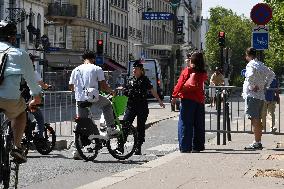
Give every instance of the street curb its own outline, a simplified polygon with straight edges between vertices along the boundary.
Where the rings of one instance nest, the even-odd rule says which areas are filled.
[[[186,154],[181,153],[177,150],[162,157],[158,157],[157,159],[153,160],[138,166],[121,172],[115,173],[115,174],[98,180],[81,186],[75,189],[99,189],[106,188],[113,185],[128,179],[137,175],[143,173],[167,163],[175,159],[184,155]],[[215,136],[214,138],[208,141],[206,145],[214,145],[213,143]]]
[[[58,150],[59,151],[67,149],[68,150],[70,149],[74,142],[73,140],[58,140],[60,141],[56,141],[55,147],[54,150]],[[162,121],[163,121],[177,117],[179,116],[177,115],[173,115],[175,116],[169,116],[169,117],[154,121],[146,124],[145,127],[147,129],[148,129],[154,125]]]
[[[79,187],[76,189],[98,189],[107,187],[135,176],[136,175],[143,173],[152,169],[156,167],[160,166],[173,160],[180,156],[185,155],[177,151],[174,152],[166,155],[139,166],[134,168],[129,169],[121,172],[119,172],[111,176],[103,178],[98,180]]]

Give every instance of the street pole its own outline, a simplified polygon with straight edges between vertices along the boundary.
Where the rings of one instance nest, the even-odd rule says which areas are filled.
[[[222,71],[225,71],[224,56],[223,53],[224,47],[222,46],[220,46],[220,62],[222,69]],[[223,74],[224,74],[224,73],[223,72]]]
[[[175,72],[176,58],[176,52],[177,48],[176,45],[173,45],[172,48],[172,55],[171,60],[169,65],[170,71],[170,84],[169,82],[170,93],[172,93],[174,88],[174,86],[176,82]],[[176,28],[177,24],[177,9],[175,8],[173,8],[174,13],[173,26],[173,36],[174,34],[173,38],[174,40],[173,39],[174,44],[177,44],[177,32]]]
[[[43,77],[43,82],[46,82],[46,74],[45,76],[46,72],[46,63],[47,65],[46,56],[46,51],[44,48],[43,53],[43,72],[42,79]]]

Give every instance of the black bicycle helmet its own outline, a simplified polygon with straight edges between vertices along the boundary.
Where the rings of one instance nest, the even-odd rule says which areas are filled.
[[[0,37],[4,38],[3,37],[15,36],[17,33],[17,29],[16,24],[12,23],[14,22],[9,22],[2,20],[1,19],[0,26]]]

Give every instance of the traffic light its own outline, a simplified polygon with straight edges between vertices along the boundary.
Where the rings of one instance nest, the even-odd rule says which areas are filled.
[[[220,31],[218,35],[219,39],[218,37],[219,46],[221,47],[225,47],[225,33],[226,32]]]
[[[103,55],[104,51],[103,46],[103,40],[97,40],[97,54],[99,55]]]

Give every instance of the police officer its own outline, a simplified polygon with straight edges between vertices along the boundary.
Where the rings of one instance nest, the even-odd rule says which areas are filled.
[[[126,124],[132,125],[133,121],[137,115],[137,126],[138,140],[138,144],[137,148],[135,152],[135,155],[141,155],[141,147],[143,143],[144,141],[145,143],[145,125],[149,112],[147,98],[148,91],[150,90],[153,96],[158,100],[161,107],[165,108],[165,106],[162,101],[159,97],[157,93],[154,89],[150,81],[146,75],[145,77],[145,72],[143,66],[143,64],[139,61],[141,60],[138,60],[134,62],[133,67],[133,76],[130,80],[124,91],[126,96],[128,96],[128,100],[127,107],[123,120],[124,120]]]

